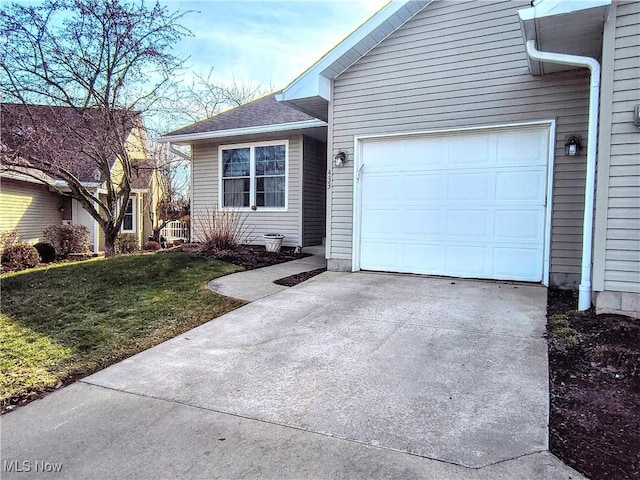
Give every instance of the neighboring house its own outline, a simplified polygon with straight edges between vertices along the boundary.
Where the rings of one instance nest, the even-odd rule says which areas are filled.
[[[581,310],[595,302],[598,312],[620,312],[640,317],[640,131],[637,111],[640,99],[640,2],[539,0],[531,1],[421,1],[392,1],[276,96],[279,101],[327,123],[326,196],[327,201],[326,252],[330,271],[370,270],[531,282],[563,288],[579,288]],[[194,144],[193,181],[194,205],[210,205],[223,200],[218,185],[226,179],[216,160],[227,151],[232,165],[234,143],[251,141],[244,135],[219,141],[214,128],[182,132],[185,140],[202,131],[203,145]],[[540,54],[546,51],[594,58],[603,64],[600,85],[597,61]],[[244,204],[253,202],[253,186],[244,186]],[[229,201],[237,199],[235,180],[230,180]],[[287,139],[286,122],[275,135]],[[250,124],[234,126],[231,131],[236,135]],[[282,218],[275,212],[269,219],[277,226]],[[180,142],[179,131],[165,139]],[[278,127],[260,123],[260,130]],[[593,80],[587,65],[595,69]]]
[[[249,237],[241,240],[248,243],[264,244],[263,234],[276,233],[285,235],[283,245],[294,246],[321,245],[325,234],[326,156],[326,123],[279,102],[271,95],[165,135],[160,140],[180,145],[190,145],[192,151],[191,226],[193,240],[199,240],[204,222],[199,219],[216,209],[239,212],[244,216]]]
[[[29,243],[43,241],[42,233],[46,227],[66,223],[85,225],[90,233],[91,250],[96,254],[104,249],[104,235],[98,224],[79,202],[70,196],[71,190],[65,181],[47,176],[35,170],[27,168],[9,168],[3,164],[0,168],[0,232],[17,231],[20,239]],[[126,140],[134,168],[132,174],[132,189],[121,231],[135,235],[141,247],[151,232],[152,217],[148,211],[152,204],[151,200],[154,170],[148,159],[148,150],[146,134],[141,126],[136,126],[126,133]],[[104,191],[104,180],[99,170],[92,169],[81,153],[78,145],[78,153],[70,162],[69,167],[85,188],[100,194]],[[64,109],[64,115],[72,115],[67,107],[32,106],[31,112],[45,119],[52,119]],[[21,105],[9,104],[2,104],[0,113],[2,117],[2,128],[9,128],[11,115],[20,115],[25,107]],[[114,158],[111,164],[111,174],[114,179],[120,178],[122,174],[121,168]]]

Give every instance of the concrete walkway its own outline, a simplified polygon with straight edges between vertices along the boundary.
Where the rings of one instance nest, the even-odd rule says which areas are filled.
[[[222,295],[248,301],[254,301],[287,289],[288,287],[274,284],[273,281],[293,275],[326,267],[326,261],[324,257],[324,247],[306,247],[303,251],[312,255],[296,260],[259,269],[244,271],[218,278],[210,282],[208,286],[211,290]]]
[[[14,467],[62,464],[61,472],[47,474],[47,478],[348,478],[503,479],[578,479],[583,478],[548,452],[548,399],[546,343],[543,338],[546,289],[536,286],[378,274],[327,272],[299,285],[265,297],[67,387],[2,418],[2,478],[28,478]]]

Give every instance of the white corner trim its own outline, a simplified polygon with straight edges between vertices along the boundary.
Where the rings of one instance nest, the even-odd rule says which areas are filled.
[[[176,143],[182,143],[200,140],[214,139],[237,136],[277,132],[285,132],[291,130],[298,130],[310,128],[327,127],[327,122],[317,119],[294,122],[248,127],[233,129],[178,135],[161,136],[158,140],[161,144],[169,142]]]

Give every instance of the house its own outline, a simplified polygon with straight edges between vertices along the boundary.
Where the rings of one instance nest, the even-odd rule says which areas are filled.
[[[326,123],[276,100],[273,94],[162,136],[161,141],[179,145],[190,145],[192,153],[191,192],[192,239],[197,240],[206,223],[198,220],[215,209],[240,212],[243,216],[248,235],[242,242],[264,245],[263,234],[276,233],[284,235],[283,244],[289,246],[306,246],[321,245],[325,234],[326,158]]]
[[[31,168],[27,165],[17,167],[3,162],[0,171],[0,233],[16,230],[21,240],[30,243],[43,242],[42,233],[46,227],[66,223],[85,225],[89,231],[92,252],[98,253],[104,249],[104,235],[97,222],[82,206],[80,202],[71,197],[71,187],[64,181]],[[148,213],[151,203],[154,170],[148,161],[148,150],[146,134],[142,125],[138,124],[125,131],[127,149],[133,165],[132,178],[132,190],[127,206],[121,232],[135,234],[141,247],[151,231],[152,216]],[[2,142],[4,148],[11,148],[6,143],[11,134],[8,129],[17,129],[25,117],[25,110],[53,134],[60,129],[79,123],[77,112],[67,107],[57,107],[32,105],[2,104],[0,110],[2,117]],[[83,154],[81,145],[69,145],[67,139],[64,152],[72,152],[66,165],[85,188],[100,195],[106,194],[104,174]],[[114,155],[111,161],[111,177],[117,183],[122,177],[122,167]]]
[[[326,193],[326,254],[330,271],[371,270],[539,283],[554,287],[578,289],[580,310],[595,304],[597,311],[640,315],[640,57],[640,2],[593,0],[578,2],[555,0],[502,1],[401,0],[391,2],[277,95],[276,100],[327,124]],[[216,159],[233,152],[213,141],[208,149],[194,146],[193,193],[201,205],[222,200],[217,185],[225,181]],[[287,131],[279,128],[278,135],[285,139]]]

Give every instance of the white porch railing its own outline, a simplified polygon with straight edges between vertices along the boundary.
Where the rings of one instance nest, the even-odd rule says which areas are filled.
[[[176,240],[183,240],[184,242],[188,242],[190,238],[190,229],[188,223],[177,220],[167,223],[162,229],[160,233],[168,242],[172,242]]]

